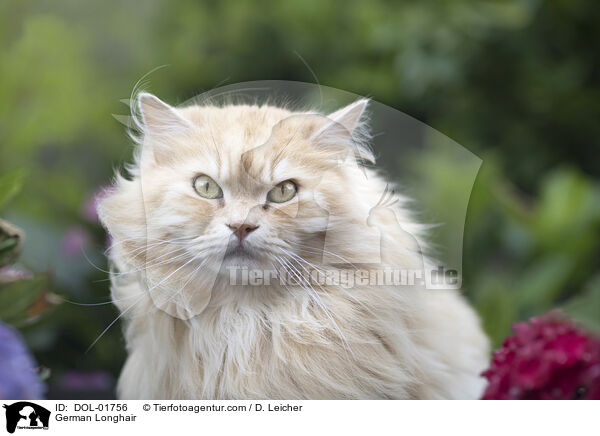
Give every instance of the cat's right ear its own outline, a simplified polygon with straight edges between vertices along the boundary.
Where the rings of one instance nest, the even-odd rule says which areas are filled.
[[[176,138],[186,134],[192,128],[192,124],[178,113],[177,109],[169,105],[150,93],[140,93],[137,100],[137,107],[141,117],[144,148],[150,148],[155,159],[158,161],[172,153],[173,140]]]

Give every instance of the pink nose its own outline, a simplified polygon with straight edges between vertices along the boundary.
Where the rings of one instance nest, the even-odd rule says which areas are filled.
[[[258,228],[260,226],[256,225],[243,223],[226,224],[230,228],[240,241],[241,241],[250,233]]]

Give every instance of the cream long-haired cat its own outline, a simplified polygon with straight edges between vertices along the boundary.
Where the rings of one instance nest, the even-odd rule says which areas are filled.
[[[362,99],[326,117],[315,112],[295,112],[268,105],[195,105],[175,109],[150,94],[138,95],[140,133],[135,162],[129,168],[130,178],[119,177],[99,205],[101,220],[111,234],[112,296],[124,319],[128,356],[118,384],[119,397],[126,399],[429,399],[478,398],[485,384],[479,373],[487,366],[488,344],[475,314],[456,290],[428,290],[421,284],[367,283],[348,287],[333,281],[317,282],[307,279],[303,271],[380,270],[385,267],[418,269],[428,262],[417,247],[424,247],[419,226],[410,219],[406,198],[392,192],[377,173],[359,163],[374,160],[368,146],[364,114],[368,101]],[[296,282],[277,279],[250,284],[231,273],[254,270],[270,271],[296,278]]]

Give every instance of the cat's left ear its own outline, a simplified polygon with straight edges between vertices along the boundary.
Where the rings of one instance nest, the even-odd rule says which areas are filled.
[[[336,123],[344,127],[348,132],[352,133],[355,129],[359,127],[362,118],[367,108],[369,101],[368,99],[361,99],[344,107],[332,113],[328,117],[333,123]]]
[[[376,161],[368,145],[363,143],[367,133],[366,125],[365,114],[369,101],[368,99],[361,99],[332,113],[327,116],[328,122],[315,133],[313,137],[324,142],[337,142],[341,139],[350,139],[353,150],[358,158],[372,162]]]

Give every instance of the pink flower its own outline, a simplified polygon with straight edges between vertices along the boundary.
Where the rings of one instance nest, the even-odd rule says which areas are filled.
[[[81,256],[82,253],[90,242],[91,237],[88,231],[80,227],[71,227],[66,231],[61,240],[61,253],[70,258]]]
[[[0,283],[6,282],[10,282],[18,280],[25,280],[33,278],[33,274],[28,270],[21,266],[15,265],[8,265],[0,268]]]
[[[513,326],[514,335],[506,339],[500,349],[494,352],[493,360],[489,369],[482,374],[490,382],[482,399],[600,399],[600,340],[591,336],[577,327],[573,322],[567,319],[557,310],[540,317],[531,319],[528,323],[518,323]]]
[[[90,197],[87,200],[82,206],[81,211],[82,216],[86,219],[91,222],[98,222],[98,216],[97,205],[99,201],[107,195],[107,186],[103,186],[98,188],[94,194]]]

